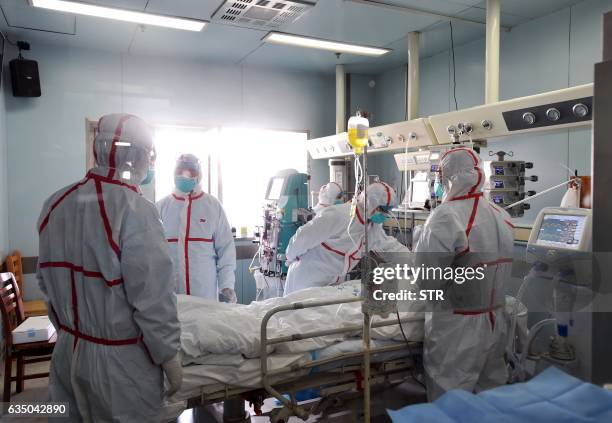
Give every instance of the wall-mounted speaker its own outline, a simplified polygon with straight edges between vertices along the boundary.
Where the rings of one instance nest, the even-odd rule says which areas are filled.
[[[13,96],[18,97],[40,97],[41,95],[40,79],[39,78],[38,65],[36,61],[17,58],[9,62],[10,67],[11,77]]]

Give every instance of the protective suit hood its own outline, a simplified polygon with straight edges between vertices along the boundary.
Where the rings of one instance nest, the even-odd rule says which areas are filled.
[[[334,182],[329,182],[321,187],[319,191],[318,198],[318,204],[314,208],[315,212],[320,212],[324,208],[335,204],[337,198],[341,195],[343,191],[342,187],[338,183]]]
[[[367,214],[368,218],[372,216],[378,207],[391,208],[395,207],[397,204],[397,197],[394,189],[384,182],[378,182],[370,183],[367,189]],[[358,196],[358,204],[360,209],[364,211],[364,200],[365,196],[363,192]]]
[[[441,176],[441,180],[445,190],[442,202],[444,202],[481,192],[484,181],[484,177],[481,168],[481,161],[479,157],[473,150],[466,148],[457,148],[447,152],[442,158],[440,164]]]
[[[135,116],[127,114],[110,114],[102,117],[98,122],[98,132],[94,141],[94,154],[96,166],[109,169],[107,176],[112,179],[125,179],[137,185],[146,177],[154,149],[152,131],[149,125],[141,119]]]
[[[187,154],[182,154],[178,157],[175,168],[175,173],[179,170],[184,169],[188,169],[193,171],[197,175],[196,178],[199,185],[202,178],[202,174],[201,163],[198,157],[190,153],[185,153]]]

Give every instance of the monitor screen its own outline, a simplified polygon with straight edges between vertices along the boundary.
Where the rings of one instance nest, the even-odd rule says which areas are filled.
[[[494,187],[495,189],[499,189],[504,188],[504,181],[499,180],[495,180],[494,183]]]
[[[503,166],[494,166],[495,175],[503,175],[505,174],[505,170]]]
[[[410,204],[424,204],[430,197],[429,182],[425,180],[426,181],[412,181],[411,187],[411,191]]]
[[[266,199],[271,200],[277,200],[280,198],[282,190],[284,183],[284,178],[278,177],[276,177],[272,179],[272,183],[267,195]]]
[[[587,217],[582,215],[567,215],[545,214],[539,229],[536,244],[546,246],[570,249],[578,249],[580,242],[582,238]]]

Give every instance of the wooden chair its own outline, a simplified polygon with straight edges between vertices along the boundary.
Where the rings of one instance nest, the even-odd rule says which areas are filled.
[[[6,261],[6,265],[7,271],[13,273],[17,282],[20,291],[23,295],[24,290],[23,279],[22,257],[20,251],[14,251],[12,255],[7,256]],[[47,308],[45,302],[41,300],[23,301],[25,317],[44,315],[47,315]]]
[[[25,366],[32,363],[48,361],[53,351],[57,336],[55,333],[49,341],[34,342],[21,344],[13,344],[12,331],[26,319],[24,314],[23,305],[18,285],[13,273],[0,273],[0,309],[2,317],[4,346],[4,377],[3,402],[9,402],[11,394],[11,382],[16,381],[16,389],[18,393],[23,391],[24,380],[47,377],[48,373],[25,374]],[[13,360],[17,360],[17,375],[13,376],[12,368]]]

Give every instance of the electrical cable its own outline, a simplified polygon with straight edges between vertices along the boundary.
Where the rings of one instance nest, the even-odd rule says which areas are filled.
[[[0,31],[0,36],[6,41],[13,46],[17,46],[17,44],[11,41],[6,34],[3,33],[5,32]]]
[[[396,311],[396,312],[398,323],[399,326],[403,337],[406,343],[406,344],[410,346],[410,341],[408,340],[403,328],[403,325],[402,325],[400,316],[399,311]]]
[[[458,110],[458,106],[456,92],[456,75],[455,54],[454,41],[453,28],[452,21],[449,22],[450,28],[450,38],[451,44],[452,60],[453,82],[453,95],[455,106],[455,110]]]
[[[400,329],[403,337],[408,347],[412,346],[405,333],[402,325],[400,316],[399,311],[396,311],[397,318]],[[424,388],[426,389],[426,385],[417,378],[413,370],[412,369],[411,373],[412,379],[415,381]]]

